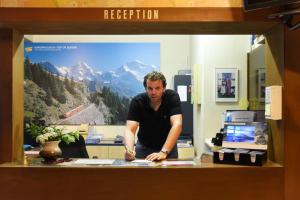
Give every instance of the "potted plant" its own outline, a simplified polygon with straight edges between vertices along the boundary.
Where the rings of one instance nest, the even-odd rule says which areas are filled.
[[[56,126],[48,126],[38,125],[32,122],[26,124],[26,130],[31,136],[33,138],[41,145],[40,156],[43,157],[45,162],[51,162],[56,160],[56,158],[62,155],[62,153],[58,145],[61,141],[66,142],[64,143],[68,144],[72,143],[79,139],[79,133],[78,131],[70,132],[64,132],[63,129],[55,127]]]

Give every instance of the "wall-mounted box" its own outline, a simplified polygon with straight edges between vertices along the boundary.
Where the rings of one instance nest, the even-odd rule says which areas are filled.
[[[281,86],[275,85],[277,86],[270,86],[265,88],[265,118],[268,119],[277,120],[281,120],[282,118],[282,86]]]

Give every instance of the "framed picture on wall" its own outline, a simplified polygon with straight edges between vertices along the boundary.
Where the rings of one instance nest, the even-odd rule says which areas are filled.
[[[258,98],[259,102],[265,102],[265,69],[263,68],[261,68],[257,70],[258,72],[258,91],[257,89],[258,93]]]
[[[234,68],[216,68],[215,71],[215,101],[218,102],[237,102],[238,100],[238,69]]]

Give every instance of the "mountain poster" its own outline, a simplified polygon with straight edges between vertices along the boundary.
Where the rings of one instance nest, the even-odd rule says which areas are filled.
[[[160,67],[160,43],[153,42],[145,43],[37,43],[25,41],[24,46],[24,92],[25,97],[24,102],[25,120],[43,120],[48,124],[65,124],[72,125],[79,124],[102,125],[124,125],[126,120],[130,99],[139,93],[144,92],[143,83],[143,79],[146,74],[152,71],[159,71]]]

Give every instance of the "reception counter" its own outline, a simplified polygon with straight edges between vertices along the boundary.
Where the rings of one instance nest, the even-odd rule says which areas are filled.
[[[224,165],[209,163],[202,163],[194,159],[196,165],[190,166],[161,166],[145,167],[93,165],[77,166],[79,165],[47,165],[40,162],[33,163],[31,159],[28,164],[24,165],[11,163],[7,163],[0,165],[0,177],[1,199],[28,199],[32,200],[37,199],[73,199],[129,199],[133,200],[138,199],[165,199],[196,199],[249,200],[283,200],[283,167],[268,161],[263,167],[252,167]]]

